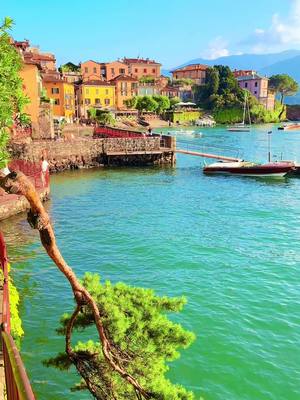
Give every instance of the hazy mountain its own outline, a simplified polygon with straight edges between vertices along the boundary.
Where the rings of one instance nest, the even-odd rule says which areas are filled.
[[[260,73],[269,76],[276,74],[280,74],[285,73],[291,76],[300,83],[300,55],[297,56],[286,60],[284,60],[280,61],[273,64],[265,67],[259,70]]]
[[[251,69],[259,71],[276,63],[284,62],[297,57],[300,56],[300,50],[289,50],[282,52],[278,53],[264,54],[250,54],[234,55],[230,56],[222,57],[212,60],[208,60],[203,58],[199,58],[191,60],[179,66],[180,67],[191,64],[199,63],[209,65],[226,65],[233,69]]]

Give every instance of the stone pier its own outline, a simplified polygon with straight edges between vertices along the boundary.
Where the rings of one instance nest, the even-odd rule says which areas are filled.
[[[97,139],[89,138],[79,138],[69,141],[39,140],[35,140],[29,143],[16,143],[12,144],[11,149],[12,157],[16,159],[22,159],[38,163],[42,155],[46,157],[50,166],[50,172],[57,172],[69,169],[88,168],[102,166],[127,166],[132,165],[136,166],[153,165],[174,165],[176,160],[175,152],[176,148],[176,138],[169,136],[165,136],[155,135],[150,137],[132,138],[101,138]]]

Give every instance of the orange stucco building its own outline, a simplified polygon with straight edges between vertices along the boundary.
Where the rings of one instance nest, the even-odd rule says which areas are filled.
[[[25,94],[29,99],[30,103],[25,106],[25,112],[30,116],[33,130],[38,130],[38,122],[40,103],[40,97],[42,85],[40,75],[40,68],[39,64],[33,61],[28,60],[24,62],[24,63],[22,68],[20,72],[20,76],[23,81],[23,90]]]
[[[207,65],[199,64],[191,64],[193,65],[188,65],[171,71],[174,80],[175,79],[189,79],[193,80],[196,84],[201,85],[205,84],[206,76],[206,71],[209,67]]]
[[[127,75],[120,75],[110,80],[111,83],[115,85],[115,100],[117,109],[122,110],[122,109],[126,109],[125,100],[127,100],[135,96],[137,96],[138,92],[138,81],[137,79]]]
[[[105,81],[109,81],[114,78],[121,74],[128,75],[128,66],[125,64],[119,61],[110,62],[106,63],[101,63],[91,60],[81,63],[81,70],[83,81],[98,80]]]
[[[143,77],[150,77],[157,78],[161,76],[161,71],[160,73],[161,65],[161,64],[154,61],[154,60],[138,58],[124,58],[123,61],[128,67],[128,71],[131,76],[136,78],[139,79]]]

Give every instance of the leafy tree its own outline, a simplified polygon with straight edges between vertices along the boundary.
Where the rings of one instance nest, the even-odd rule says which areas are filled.
[[[180,311],[185,303],[185,298],[174,298],[158,297],[152,290],[148,289],[130,287],[121,282],[113,285],[109,282],[101,283],[98,275],[86,273],[83,280],[84,287],[91,293],[104,317],[103,322],[105,330],[123,354],[124,364],[132,375],[136,377],[153,399],[170,400],[192,400],[194,396],[180,385],[172,384],[165,376],[169,368],[169,362],[179,357],[178,348],[185,348],[190,345],[194,338],[193,334],[184,330],[181,326],[169,320],[166,313]],[[93,393],[97,399],[137,399],[135,390],[107,365],[104,359],[99,342],[90,340],[84,343],[79,341],[74,349],[76,356],[90,360],[97,366],[98,373],[93,379]],[[88,329],[93,323],[93,316],[89,308],[83,307],[74,324],[74,328],[80,331]],[[46,361],[46,366],[54,366],[63,370],[69,369],[72,364],[66,353],[61,353],[56,357]],[[66,314],[62,317],[58,333],[65,335],[71,316]],[[86,382],[82,381],[73,389],[77,390],[88,389]]]
[[[172,82],[172,86],[192,86],[194,84],[194,80],[187,78],[183,78],[179,79],[173,79]]]
[[[140,97],[138,96],[136,105],[136,109],[140,111],[142,113],[143,111],[147,111],[154,112],[157,108],[158,107],[158,103],[154,100],[152,96],[142,96]]]
[[[170,100],[170,108],[172,108],[181,101],[180,98],[175,96],[174,98],[173,96]]]
[[[278,74],[270,77],[269,81],[269,85],[275,92],[280,94],[281,98],[281,104],[283,104],[284,98],[286,96],[291,96],[296,94],[299,89],[299,86],[297,82],[290,76],[286,74]]]
[[[144,76],[145,77],[141,77],[139,80],[140,83],[149,83],[151,84],[155,82],[155,78],[151,76]]]
[[[26,117],[23,112],[24,108],[28,101],[22,90],[22,80],[19,75],[19,73],[22,67],[22,61],[21,57],[12,44],[11,39],[8,33],[13,24],[12,18],[6,17],[0,27],[0,168],[2,168],[6,165],[8,158],[8,154],[6,150],[6,146],[9,138],[9,129],[12,128],[14,124],[26,122],[28,125],[28,116]]]
[[[111,125],[111,126],[115,125],[115,119],[112,114],[108,111],[104,110],[99,110],[94,108],[90,108],[88,111],[89,118],[100,124],[105,125]]]
[[[75,64],[71,62],[67,62],[69,63],[63,64],[59,67],[59,71],[62,72],[80,72],[80,66]]]
[[[159,114],[163,113],[165,111],[170,108],[170,99],[166,96],[158,95],[154,95],[153,98],[157,103],[158,105],[156,109],[156,110],[158,113]]]
[[[132,109],[136,108],[137,100],[138,100],[138,96],[134,96],[134,97],[125,100],[124,103],[128,109]]]
[[[244,91],[240,87],[229,67],[220,65],[217,65],[207,70],[206,83],[202,86],[196,86],[194,89],[194,95],[196,102],[209,109],[216,110],[214,109],[225,107],[238,107],[243,104],[244,98]]]

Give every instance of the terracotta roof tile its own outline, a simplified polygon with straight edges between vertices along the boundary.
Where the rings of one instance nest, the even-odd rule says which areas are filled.
[[[137,79],[132,77],[128,75],[121,74],[117,76],[109,81],[109,82],[122,81],[127,81],[138,82],[138,80]]]
[[[180,72],[196,70],[200,70],[204,71],[208,69],[209,67],[209,66],[202,64],[191,64],[177,69],[175,69],[171,71],[172,73],[176,72]]]
[[[124,58],[123,61],[126,64],[150,64],[161,65],[161,64],[153,60],[148,59],[134,58]]]

